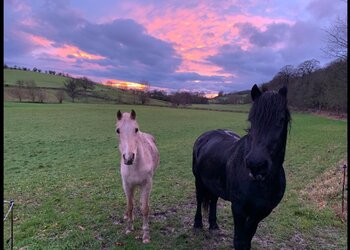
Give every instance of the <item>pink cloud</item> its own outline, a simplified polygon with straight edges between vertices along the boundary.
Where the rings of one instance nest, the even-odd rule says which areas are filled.
[[[202,3],[193,8],[169,8],[161,9],[150,4],[141,6],[133,3],[124,3],[121,7],[128,17],[132,18],[146,27],[148,33],[160,39],[173,43],[176,50],[183,60],[177,72],[196,72],[202,75],[209,76],[216,75],[229,77],[228,76],[234,77],[234,75],[229,73],[223,73],[222,68],[213,65],[207,62],[205,58],[216,55],[219,49],[222,45],[229,44],[235,44],[241,47],[241,49],[246,51],[251,49],[253,45],[249,43],[248,39],[239,36],[238,30],[234,25],[238,23],[249,23],[261,30],[264,31],[267,25],[274,23],[292,23],[289,20],[280,18],[273,18],[261,16],[243,15],[221,15],[212,9],[215,7]],[[109,20],[114,19],[110,16]]]
[[[39,48],[33,51],[33,54],[39,54],[45,50],[46,54],[54,57],[58,57],[68,59],[68,61],[75,62],[77,58],[78,59],[98,60],[105,59],[106,57],[98,55],[91,54],[84,51],[75,46],[65,44],[64,46],[60,47],[55,47],[53,46],[54,42],[43,37],[32,35],[28,35],[29,40],[35,45],[41,48]]]
[[[35,47],[31,52],[34,57],[40,57],[44,55],[46,57],[55,58],[68,63],[73,63],[77,62],[77,59],[85,59],[79,63],[79,69],[92,69],[102,71],[106,71],[113,66],[102,66],[99,64],[92,61],[97,60],[106,59],[102,56],[88,53],[78,48],[78,47],[66,44],[61,47],[57,47],[53,46],[55,42],[43,37],[33,35],[22,32],[22,36],[27,38]]]
[[[33,35],[29,34],[28,37],[31,42],[36,45],[40,46],[47,47],[51,46],[54,42],[47,39],[43,37]]]

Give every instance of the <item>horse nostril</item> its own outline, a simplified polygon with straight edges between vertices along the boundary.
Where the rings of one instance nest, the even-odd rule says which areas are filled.
[[[254,163],[255,162],[248,158],[245,158],[245,163],[248,169],[249,168],[250,169],[255,167],[256,164]]]

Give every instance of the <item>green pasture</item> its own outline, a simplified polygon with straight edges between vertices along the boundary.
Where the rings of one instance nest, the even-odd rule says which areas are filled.
[[[29,71],[18,70],[10,69],[5,69],[3,70],[4,76],[4,84],[13,85],[15,85],[17,80],[21,80],[25,81],[30,80],[34,80],[37,86],[39,87],[43,87],[60,88],[64,87],[64,81],[68,78],[61,76],[55,76],[47,74]]]
[[[229,202],[219,200],[218,221],[221,231],[215,236],[209,234],[206,221],[204,231],[196,235],[191,231],[195,209],[195,190],[191,162],[192,147],[196,138],[205,131],[218,128],[230,129],[241,135],[245,135],[245,130],[248,126],[247,113],[224,112],[131,105],[66,103],[60,104],[37,104],[4,102],[4,200],[15,200],[14,217],[14,249],[229,249],[232,245],[233,222]],[[285,165],[287,176],[287,189],[282,201],[272,214],[261,222],[252,243],[253,249],[347,249],[347,225],[339,219],[330,207],[319,210],[316,205],[300,196],[301,191],[327,170],[336,167],[339,160],[346,158],[347,146],[347,121],[337,121],[305,114],[293,114],[291,130],[288,138]],[[136,112],[140,130],[155,136],[160,153],[160,166],[155,175],[151,201],[150,226],[151,244],[143,245],[141,239],[141,217],[139,209],[135,214],[135,232],[125,236],[125,223],[123,218],[126,202],[121,184],[118,143],[114,130],[117,110],[129,111],[133,108]],[[9,238],[9,220],[4,222],[4,241]],[[341,202],[341,189],[338,196],[334,198],[334,202]],[[10,249],[5,242],[4,249]]]

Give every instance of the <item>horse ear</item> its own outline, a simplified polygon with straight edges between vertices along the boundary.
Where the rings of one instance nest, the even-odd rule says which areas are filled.
[[[287,97],[287,87],[285,86],[279,89],[279,94],[280,94],[285,97]]]
[[[120,120],[121,120],[122,116],[122,112],[121,114],[120,110],[118,110],[117,115],[117,119]]]
[[[136,112],[132,109],[131,114],[131,119],[135,120],[136,116]]]
[[[255,101],[261,94],[261,92],[255,83],[251,90],[251,96],[253,101]]]

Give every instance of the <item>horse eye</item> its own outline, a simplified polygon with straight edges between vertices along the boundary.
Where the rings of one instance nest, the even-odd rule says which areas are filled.
[[[136,133],[140,130],[138,128],[135,128],[135,133]]]
[[[119,127],[116,131],[119,135],[120,132]]]

